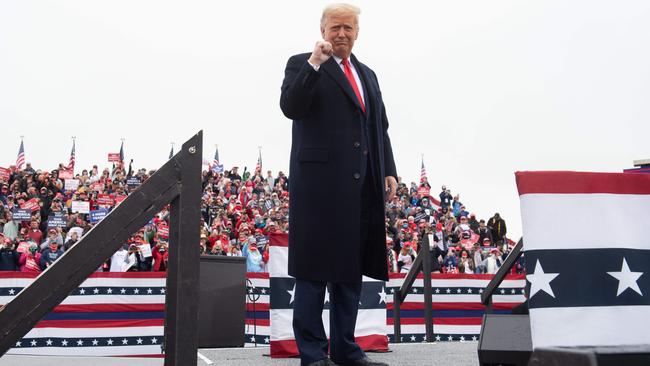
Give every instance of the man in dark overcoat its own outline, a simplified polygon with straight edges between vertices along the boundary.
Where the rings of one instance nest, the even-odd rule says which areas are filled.
[[[290,179],[289,274],[296,278],[293,327],[302,365],[386,365],[368,359],[353,338],[363,275],[382,280],[388,280],[386,252],[385,200],[393,198],[397,187],[397,174],[389,137],[387,117],[376,74],[350,53],[358,34],[358,8],[343,3],[325,7],[321,21],[322,41],[318,41],[313,52],[292,56],[288,61],[282,86],[280,105],[285,116],[293,120],[290,165]],[[328,355],[328,343],[321,319],[326,285],[330,293],[330,359]]]

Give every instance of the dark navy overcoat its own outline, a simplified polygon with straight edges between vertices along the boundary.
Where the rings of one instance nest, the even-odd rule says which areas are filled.
[[[307,61],[311,53],[292,56],[288,61],[281,90],[280,106],[285,116],[293,121],[290,163],[289,274],[300,279],[333,282],[356,282],[363,275],[382,280],[388,280],[386,252],[384,210],[385,176],[398,177],[388,132],[388,122],[376,74],[352,55],[350,59],[362,80],[366,109],[365,114],[344,73],[333,57],[323,63],[317,72]],[[369,216],[368,242],[361,244],[360,217],[361,189],[366,176],[372,180],[374,194],[371,200],[374,208]],[[362,245],[366,246],[362,255]]]

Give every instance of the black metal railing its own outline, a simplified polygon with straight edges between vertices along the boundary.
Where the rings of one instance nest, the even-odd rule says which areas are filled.
[[[481,295],[481,302],[486,308],[485,312],[489,314],[493,312],[493,304],[492,297],[494,293],[498,288],[522,253],[523,243],[523,238],[520,238],[499,269],[487,286]]]
[[[401,343],[401,305],[404,301],[408,293],[410,292],[414,282],[421,272],[423,275],[424,315],[425,321],[425,340],[432,343],[434,339],[433,326],[431,274],[431,268],[430,235],[424,235],[420,249],[402,285],[394,294],[393,306],[394,330],[394,343]]]
[[[184,143],[181,151],[168,161],[109,214],[14,298],[0,309],[0,356],[4,354],[32,329],[40,320],[67,297],[69,293],[83,282],[135,232],[142,227],[167,205],[170,204],[169,256],[165,300],[165,366],[197,365],[198,327],[199,240],[202,150],[202,130],[195,135]]]

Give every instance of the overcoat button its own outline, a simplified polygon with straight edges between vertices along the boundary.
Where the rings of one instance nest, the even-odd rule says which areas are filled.
[[[358,148],[360,147],[360,143],[358,142],[354,142],[353,146],[355,147],[353,148]]]
[[[354,176],[355,181],[356,180],[360,179],[360,174],[358,173],[354,173],[353,178]]]

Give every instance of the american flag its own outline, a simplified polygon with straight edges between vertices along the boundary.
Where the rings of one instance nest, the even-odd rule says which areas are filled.
[[[262,167],[262,163],[261,150],[259,150],[259,154],[257,164],[256,163],[255,173],[261,175]]]
[[[124,150],[123,148],[124,142],[122,141],[119,154],[120,154],[120,163],[124,164],[123,163],[124,161]]]
[[[74,172],[75,162],[75,142],[73,139],[73,144],[69,160],[69,163],[67,167],[67,170],[71,171],[72,173]]]
[[[161,357],[164,331],[165,272],[107,272],[93,274],[77,288],[70,293],[66,299],[42,320],[11,349],[7,354],[70,356],[132,356]],[[0,304],[6,304],[37,277],[38,273],[0,272]]]
[[[427,176],[426,170],[423,159],[422,157],[421,168],[420,179],[420,183],[423,183],[425,179]]]
[[[218,146],[215,151],[214,160],[213,158],[212,167],[212,171],[215,173],[223,173],[224,169],[223,168],[223,164],[220,164],[219,159],[219,157]]]
[[[16,164],[16,169],[21,171],[24,167],[25,161],[25,156],[23,140],[21,139],[19,150],[17,157]]]

